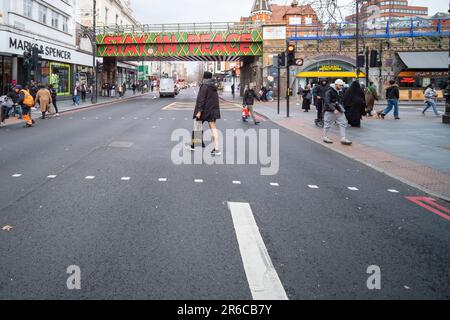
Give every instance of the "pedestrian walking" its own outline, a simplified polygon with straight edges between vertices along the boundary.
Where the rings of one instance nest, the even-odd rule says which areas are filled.
[[[424,104],[424,108],[422,112],[424,116],[426,112],[430,107],[433,109],[435,115],[438,117],[441,115],[438,111],[437,108],[437,104],[436,100],[438,96],[438,95],[435,89],[434,84],[431,84],[426,87],[426,89],[424,93],[425,99]]]
[[[80,105],[81,93],[81,88],[79,83],[77,82],[74,87],[73,92],[72,98],[73,102],[73,106]]]
[[[261,101],[261,99],[255,92],[253,84],[249,84],[248,88],[245,92],[244,94],[243,103],[244,107],[248,110],[252,118],[255,125],[259,125],[259,123],[256,119],[254,111],[254,105],[255,99],[259,101]]]
[[[365,90],[365,97],[366,105],[365,114],[368,116],[372,116],[372,113],[374,109],[375,103],[379,98],[378,97],[377,90],[373,82],[370,82],[368,87]]]
[[[304,111],[305,112],[309,112],[310,108],[311,110],[312,96],[312,92],[311,85],[307,84],[303,90],[302,91],[302,96],[303,100],[302,104],[302,108]]]
[[[50,91],[44,86],[40,85],[36,96],[35,105],[39,104],[40,108],[40,113],[41,111],[42,117],[40,118],[44,119],[46,118],[46,114],[49,110],[49,105],[52,104],[52,99]]]
[[[345,116],[345,110],[343,104],[344,100],[342,91],[345,84],[343,80],[337,79],[334,84],[329,87],[325,95],[324,104],[324,117],[323,140],[324,142],[330,144],[334,142],[328,137],[329,130],[335,122],[339,126],[341,139],[341,144],[346,145],[350,145],[353,143],[346,138],[346,129],[348,125],[347,120]]]
[[[345,92],[344,97],[344,107],[346,111],[345,114],[349,124],[353,127],[361,127],[361,122],[362,116],[365,112],[366,107],[365,100],[365,95],[359,81],[355,80],[351,85],[349,89]]]
[[[315,124],[319,126],[323,126],[324,120],[324,106],[326,93],[327,93],[330,87],[330,86],[327,79],[321,79],[320,84],[315,86],[314,91],[314,101],[317,111],[317,117],[315,120]]]
[[[122,98],[123,96],[123,85],[119,85],[118,88],[119,97]]]
[[[87,87],[85,83],[83,82],[81,85],[80,90],[81,88],[81,99],[83,103],[86,101],[87,89]]]
[[[6,96],[2,96],[0,97],[1,115],[0,123],[0,127],[6,125],[5,120],[9,118],[9,115],[14,105],[14,101],[9,91]]]
[[[234,97],[235,95],[235,84],[232,84],[231,87],[231,92]]]
[[[213,76],[211,72],[204,72],[204,79],[200,88],[197,99],[193,117],[195,121],[194,130],[207,121],[212,132],[214,148],[210,155],[216,156],[220,156],[219,144],[217,128],[217,120],[221,118],[217,83],[213,80]],[[192,152],[195,148],[194,139],[194,132],[193,135],[192,144],[188,147]]]
[[[31,115],[31,108],[35,106],[34,100],[29,91],[28,87],[23,88],[21,85],[17,85],[15,89],[16,89],[16,93],[18,94],[18,99],[16,103],[15,104],[16,106],[20,106],[22,115],[22,119],[25,121],[26,125],[25,127],[32,127],[34,123],[34,120],[32,120]]]
[[[387,106],[385,110],[378,113],[379,117],[381,117],[383,120],[387,114],[393,109],[394,109],[394,117],[396,120],[400,120],[399,115],[399,95],[400,97],[399,87],[394,80],[390,80],[389,85],[386,90]]]
[[[134,96],[136,93],[137,86],[136,83],[133,83],[132,87],[133,93]]]
[[[55,116],[59,116],[59,112],[57,104],[57,92],[53,85],[51,83],[48,87],[49,90],[51,95],[53,106],[55,110]]]

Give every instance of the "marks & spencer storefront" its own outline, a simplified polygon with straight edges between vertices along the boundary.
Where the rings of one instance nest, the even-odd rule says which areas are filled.
[[[77,51],[65,45],[53,43],[38,39],[34,39],[28,36],[7,31],[0,31],[0,74],[2,75],[0,79],[0,94],[4,94],[8,88],[14,81],[23,85],[24,80],[23,53],[30,48],[37,47],[43,51],[42,58],[37,73],[32,75],[33,79],[44,84],[53,84],[60,96],[70,96],[75,81],[84,81],[89,84],[93,74],[92,63],[92,55]]]

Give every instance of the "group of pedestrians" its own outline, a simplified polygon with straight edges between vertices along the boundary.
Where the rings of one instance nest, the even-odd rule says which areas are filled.
[[[39,107],[41,114],[41,118],[45,119],[48,113],[52,113],[56,116],[60,116],[57,105],[57,94],[55,88],[51,85],[37,84],[39,83],[33,81],[30,85],[24,87],[20,85],[11,86],[7,94],[0,98],[1,106],[1,121],[0,126],[4,126],[6,120],[10,117],[12,113],[19,116],[25,123],[25,127],[32,127],[35,122],[31,117],[31,110]]]
[[[115,97],[117,96],[121,97],[125,96],[127,89],[127,85],[125,82],[122,84],[114,83],[112,84],[108,83],[104,83],[102,86],[102,94],[100,94],[104,97]],[[136,92],[137,86],[138,85],[134,84],[131,87],[134,95]]]

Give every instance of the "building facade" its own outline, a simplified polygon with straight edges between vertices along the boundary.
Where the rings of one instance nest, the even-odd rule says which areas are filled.
[[[31,79],[47,84],[53,84],[58,91],[58,95],[67,96],[71,95],[72,87],[80,76],[80,69],[86,75],[92,72],[92,55],[77,48],[76,43],[74,16],[74,0],[1,0],[0,5],[0,94],[4,93],[13,82],[24,85],[25,73],[23,54],[33,47],[37,47],[43,51],[37,73],[31,75]]]
[[[359,20],[361,24],[371,25],[375,25],[380,22],[391,20],[398,20],[407,19],[413,17],[428,17],[428,8],[420,6],[410,6],[407,0],[370,0],[361,4]],[[347,22],[356,23],[356,14],[353,14],[345,18]]]
[[[96,23],[98,27],[117,26],[130,26],[140,24],[135,18],[129,0],[96,0]],[[99,65],[99,72],[103,75],[100,79],[98,85],[114,82],[118,84],[125,84],[128,86],[138,82],[138,72],[139,64],[122,61],[112,64],[107,61],[104,63],[103,59],[98,59]],[[93,24],[93,0],[75,0],[76,22],[82,26],[90,28]],[[146,61],[145,65],[150,65]]]

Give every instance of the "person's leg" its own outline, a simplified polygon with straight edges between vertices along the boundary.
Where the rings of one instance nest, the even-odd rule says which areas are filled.
[[[6,107],[2,106],[1,107],[1,116],[0,123],[4,124],[3,123],[5,122],[6,116]]]
[[[216,151],[219,151],[219,144],[217,128],[216,122],[209,122],[209,126],[212,132],[214,146]]]
[[[426,114],[425,113],[431,106],[431,105],[429,101],[425,101],[424,108],[422,112],[422,114]]]
[[[440,116],[440,115],[437,109],[437,105],[435,101],[434,100],[431,104],[432,110],[433,108],[434,113],[436,116]]]
[[[348,122],[346,117],[345,114],[341,113],[339,114],[338,114],[336,118],[336,122],[338,125],[340,130],[341,142],[344,143],[349,143],[346,136],[346,129],[348,126]]]
[[[395,119],[399,119],[399,101],[397,100],[393,100],[394,110],[394,115]]]
[[[256,126],[259,122],[256,119],[253,106],[251,105],[249,105],[248,108],[249,111],[253,120],[253,121]]]
[[[332,143],[332,142],[328,137],[328,133],[336,119],[335,115],[333,112],[329,112],[327,110],[324,114],[324,118],[323,137],[324,141],[329,142],[327,143]]]
[[[58,114],[59,113],[57,105],[57,101],[55,100],[53,100],[53,105],[55,109],[56,114]]]
[[[28,126],[32,126],[33,122],[30,116],[30,108],[26,106],[23,106],[22,109],[22,117],[24,121],[25,121]]]
[[[387,106],[383,112],[382,111],[382,115],[386,115],[392,110],[393,106],[393,100],[389,99],[387,101]]]

